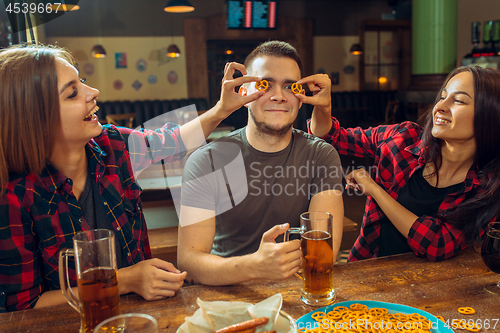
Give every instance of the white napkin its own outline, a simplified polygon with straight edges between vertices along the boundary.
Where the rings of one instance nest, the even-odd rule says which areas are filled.
[[[279,314],[282,304],[282,295],[278,293],[254,305],[246,302],[233,302],[217,301],[211,302],[203,301],[198,298],[197,303],[200,307],[192,316],[186,317],[185,321],[178,329],[178,333],[212,333],[217,330],[231,325],[252,319],[263,317],[269,317],[268,323],[257,328],[256,332],[260,332],[275,329],[279,333],[288,333],[290,329],[290,325],[287,321],[283,322]]]

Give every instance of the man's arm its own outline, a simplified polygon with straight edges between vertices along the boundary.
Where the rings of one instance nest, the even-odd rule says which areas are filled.
[[[186,279],[189,283],[199,283],[209,285],[229,285],[260,278],[275,280],[284,279],[289,277],[298,271],[300,263],[300,244],[298,240],[278,244],[274,241],[277,236],[284,233],[290,225],[278,225],[272,228],[263,235],[260,246],[257,252],[243,256],[224,258],[210,253],[215,235],[215,218],[212,211],[185,206],[181,206],[179,229],[177,257],[179,269],[189,272]],[[204,216],[212,216],[198,223],[186,225],[186,221],[198,221]]]
[[[333,233],[332,237],[333,243],[333,258],[335,262],[339,251],[342,239],[343,229],[344,208],[343,207],[342,193],[337,190],[328,190],[316,194],[312,198],[309,205],[309,211],[324,211],[328,212],[333,215]]]
[[[307,84],[309,89],[313,92],[313,96],[307,96],[298,94],[296,95],[301,102],[313,105],[314,107],[311,119],[310,127],[313,134],[318,137],[322,137],[329,133],[332,126],[331,113],[331,81],[327,74],[316,74],[301,79],[296,83],[303,84]]]

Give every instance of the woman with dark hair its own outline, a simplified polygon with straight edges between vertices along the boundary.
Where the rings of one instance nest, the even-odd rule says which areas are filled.
[[[178,271],[172,264],[156,258],[152,259],[140,198],[141,189],[135,181],[134,173],[160,160],[171,162],[182,158],[187,150],[198,147],[217,125],[233,111],[257,98],[260,94],[243,97],[233,91],[235,86],[256,80],[250,77],[224,81],[223,96],[216,106],[196,119],[180,127],[170,123],[157,130],[135,130],[107,125],[101,126],[96,116],[99,91],[84,84],[74,64],[74,60],[68,52],[57,47],[17,46],[0,51],[0,308],[1,312],[66,303],[60,289],[58,271],[58,256],[60,249],[73,247],[72,238],[77,232],[98,228],[113,229],[116,238],[119,287],[120,294],[134,292],[151,301],[174,295],[183,283],[186,273]],[[73,262],[71,280],[74,287],[76,280]],[[228,64],[225,72],[234,72],[234,65]]]
[[[340,154],[375,158],[376,173],[371,177],[365,169],[354,170],[346,178],[347,186],[362,191],[368,196],[361,231],[349,256],[350,261],[414,251],[416,255],[422,256],[434,261],[450,258],[484,233],[488,223],[500,217],[500,72],[494,69],[485,69],[475,66],[456,68],[449,74],[439,93],[432,109],[428,114],[423,127],[411,122],[365,129],[357,128],[341,128],[337,120],[326,113],[313,113],[309,131],[333,144]]]

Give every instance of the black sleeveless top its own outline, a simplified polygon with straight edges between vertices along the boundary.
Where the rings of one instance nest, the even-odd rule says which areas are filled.
[[[434,187],[427,182],[423,176],[423,168],[419,168],[409,180],[406,186],[401,189],[397,202],[417,216],[424,216],[422,215],[432,216],[436,214],[445,197],[451,193],[456,192],[465,184],[461,183],[442,188],[438,188]],[[381,220],[380,239],[378,257],[410,252],[412,251],[407,242],[407,238],[405,238],[386,216]]]

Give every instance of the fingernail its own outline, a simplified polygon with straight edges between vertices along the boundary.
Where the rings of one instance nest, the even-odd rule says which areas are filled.
[[[286,223],[285,223],[281,225],[281,228],[285,228],[289,225]]]

